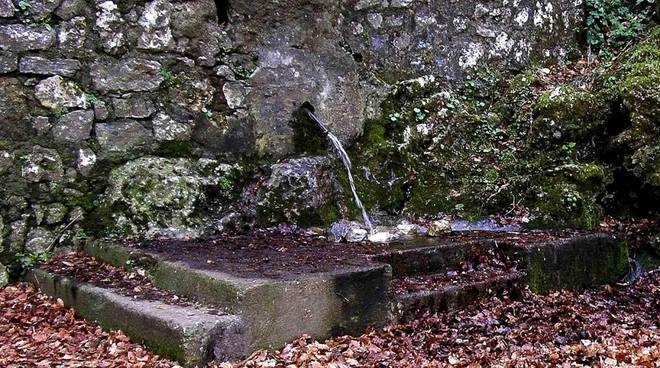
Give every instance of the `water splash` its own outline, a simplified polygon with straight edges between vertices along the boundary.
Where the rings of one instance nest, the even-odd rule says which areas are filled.
[[[305,111],[308,116],[329,138],[336,150],[347,172],[349,182],[353,195],[355,203],[361,211],[364,223],[368,228],[371,234],[373,232],[373,226],[365,208],[362,203],[358,195],[351,170],[352,168],[352,164],[348,155],[338,138],[333,134],[329,130],[321,120],[311,111],[305,108]]]

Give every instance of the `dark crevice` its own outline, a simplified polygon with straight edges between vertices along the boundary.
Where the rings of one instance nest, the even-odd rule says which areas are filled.
[[[215,2],[218,20],[218,23],[221,24],[227,23],[229,20],[229,11],[230,5],[228,0],[214,0]]]

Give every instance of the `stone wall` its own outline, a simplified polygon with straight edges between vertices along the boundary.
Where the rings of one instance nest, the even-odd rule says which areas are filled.
[[[21,250],[40,251],[59,241],[73,241],[105,225],[129,234],[193,236],[221,229],[245,183],[256,196],[250,203],[253,214],[268,213],[267,221],[297,220],[273,203],[280,215],[266,208],[274,196],[258,183],[280,183],[292,181],[253,179],[253,167],[296,155],[291,113],[308,100],[343,142],[349,143],[362,133],[364,121],[380,114],[380,102],[397,81],[431,75],[436,82],[460,84],[467,71],[484,62],[503,70],[520,69],[531,61],[560,59],[574,51],[581,17],[580,0],[419,1],[397,0],[356,0],[333,2],[314,0],[270,1],[236,0],[218,9],[211,0],[169,1],[0,0],[0,176],[0,233],[3,245],[0,263]],[[296,178],[304,176],[299,169],[281,170],[279,166],[256,173],[294,173]],[[291,166],[307,168],[307,160]],[[338,189],[314,188],[332,194]],[[309,183],[332,185],[325,179]]]

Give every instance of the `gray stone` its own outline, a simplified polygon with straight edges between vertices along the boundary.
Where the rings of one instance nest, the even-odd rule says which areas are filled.
[[[66,217],[68,210],[66,206],[60,203],[56,203],[49,205],[46,211],[47,213],[45,220],[47,225],[52,225],[62,223]]]
[[[26,13],[30,15],[33,19],[38,20],[44,19],[54,12],[59,5],[62,0],[29,0],[29,5],[26,9]]]
[[[369,234],[367,230],[361,228],[355,227],[351,227],[346,235],[346,241],[351,243],[364,241],[368,236]]]
[[[60,76],[54,76],[43,80],[36,85],[35,90],[35,96],[40,102],[42,106],[54,109],[65,107],[73,108],[74,107],[85,108],[87,104],[84,93],[75,82],[66,80]]]
[[[192,128],[190,124],[176,122],[171,117],[166,114],[161,112],[154,117],[152,121],[153,128],[155,139],[159,141],[186,141],[191,138]]]
[[[396,225],[398,232],[399,232],[404,235],[409,235],[413,234],[417,232],[417,225],[409,223],[410,222],[402,222]]]
[[[85,0],[63,0],[59,6],[55,11],[55,14],[60,18],[64,20],[68,20],[77,16],[82,15],[83,11],[84,11],[87,4]]]
[[[96,120],[106,120],[109,116],[109,111],[105,102],[99,99],[97,99],[93,101],[93,108]]]
[[[206,201],[206,191],[217,186],[220,178],[203,174],[195,160],[185,159],[170,159],[154,157],[142,157],[113,170],[109,178],[109,184],[104,196],[104,205],[122,211],[129,221],[140,226],[140,230],[155,235],[165,230],[170,234],[175,233],[181,235],[198,236],[205,227],[212,227],[208,220],[198,216]]]
[[[44,26],[28,26],[21,24],[0,25],[0,50],[5,50],[17,52],[36,50],[45,50],[49,48],[54,44],[55,38],[54,31]]]
[[[192,115],[198,114],[212,101],[215,90],[208,79],[198,79],[193,75],[182,75],[183,80],[177,88],[169,91],[169,95],[172,105],[184,110]]]
[[[146,5],[143,13],[138,22],[141,28],[141,33],[138,38],[138,48],[153,50],[165,50],[173,47],[173,38],[170,26],[170,18],[172,11],[172,4],[166,0],[155,0],[150,2]]]
[[[9,282],[9,275],[6,267],[1,263],[0,264],[0,288],[4,288]]]
[[[59,75],[69,77],[74,76],[81,67],[81,63],[77,60],[71,59],[50,59],[34,56],[22,57],[19,64],[19,69],[21,73],[26,73],[46,75]]]
[[[18,252],[22,251],[25,244],[27,233],[28,227],[28,223],[29,215],[24,214],[21,219],[15,221],[10,224],[10,234],[8,240],[11,250]]]
[[[322,224],[327,220],[326,215],[329,209],[335,205],[332,162],[328,157],[320,156],[318,157],[305,157],[293,159],[272,165],[270,176],[259,190],[256,212],[259,221],[266,223],[302,223],[306,225],[313,225]]]
[[[58,27],[57,40],[57,44],[60,49],[72,52],[76,52],[83,48],[87,39],[87,34],[86,21],[84,17],[75,17],[68,21],[63,23]]]
[[[217,61],[217,55],[224,50],[220,41],[226,38],[226,32],[224,34],[217,22],[205,22],[200,28],[196,37],[189,42],[184,49],[188,53],[192,54],[195,58],[197,64],[207,67],[212,67],[216,65]]]
[[[61,158],[56,150],[38,146],[34,146],[31,153],[26,156],[25,163],[22,168],[22,176],[31,182],[52,181],[58,182],[62,180],[64,174],[64,170]]]
[[[13,4],[12,0],[0,0],[0,17],[11,17],[13,16],[15,12],[15,8]]]
[[[46,216],[46,208],[41,204],[33,204],[31,207],[35,222],[38,226],[43,224],[45,216]]]
[[[0,99],[0,121],[7,122],[20,120],[27,114],[28,108],[28,102],[26,94],[20,80],[13,78],[0,78]]]
[[[152,348],[156,349],[167,346],[163,352],[167,358],[175,359],[184,367],[205,367],[213,357],[220,360],[236,360],[248,355],[250,343],[248,327],[241,317],[233,315],[220,315],[215,311],[204,307],[194,306],[164,305],[162,301],[141,300],[127,296],[114,290],[77,282],[73,279],[48,273],[42,270],[34,270],[27,278],[44,292],[56,299],[61,299],[66,306],[74,309],[83,317],[97,322],[105,329],[120,329],[136,341],[140,341]]]
[[[12,53],[4,52],[0,52],[0,74],[10,73],[16,70],[18,64],[16,55]]]
[[[429,227],[428,236],[437,237],[449,234],[452,232],[451,225],[448,220],[436,220],[438,221],[433,221]]]
[[[146,118],[152,115],[156,110],[154,103],[148,98],[150,97],[140,94],[131,94],[122,98],[113,98],[112,102],[114,107],[115,116],[121,118]]]
[[[51,130],[51,134],[57,141],[61,142],[78,143],[91,137],[90,136],[94,119],[94,112],[91,110],[77,110],[63,115]]]
[[[223,93],[228,106],[233,109],[241,108],[244,107],[247,91],[244,85],[239,82],[235,82],[229,81],[224,84],[223,89]]]
[[[380,226],[378,227],[374,228],[373,232],[368,235],[368,241],[375,243],[388,243],[400,239],[401,235],[397,232],[395,228]]]
[[[165,78],[161,75],[161,64],[155,61],[138,58],[130,58],[114,63],[106,63],[96,62],[91,65],[90,72],[95,89],[103,93],[110,91],[120,92],[147,91],[151,91],[157,89]]]
[[[256,150],[262,155],[285,156],[293,152],[293,129],[289,123],[294,112],[306,101],[317,107],[317,111],[328,127],[343,143],[348,142],[362,132],[362,123],[366,116],[367,96],[360,79],[355,61],[324,41],[320,41],[318,47],[313,50],[294,49],[282,44],[283,40],[276,40],[271,46],[259,49],[259,66],[248,81],[250,89],[245,101],[255,122]],[[239,98],[235,98],[234,103],[242,103]]]
[[[88,148],[81,148],[77,151],[76,162],[76,167],[79,172],[84,176],[89,176],[97,160],[96,155],[94,151]]]
[[[100,37],[101,45],[105,51],[111,54],[117,53],[126,43],[126,37],[123,31],[124,27],[124,21],[117,5],[111,1],[105,1],[97,4],[96,18],[95,27]]]
[[[50,120],[47,116],[37,116],[32,119],[32,128],[36,131],[38,135],[43,135],[49,132],[52,127]]]
[[[149,150],[153,139],[151,131],[135,120],[120,120],[107,123],[100,123],[95,126],[96,137],[104,155],[121,155],[144,152]]]
[[[336,242],[341,242],[345,239],[348,232],[350,228],[350,224],[346,221],[339,221],[331,224],[329,231],[329,240]]]
[[[217,15],[215,11],[216,6],[213,0],[192,0],[184,2],[176,2],[172,13],[171,20],[174,36],[178,38],[183,37],[192,38],[196,38],[200,36],[200,29],[204,28],[207,22],[217,22]]]
[[[25,244],[25,249],[29,252],[42,252],[49,248],[56,240],[55,235],[50,231],[46,229],[42,228],[34,228],[28,232]]]
[[[4,150],[0,150],[0,174],[4,174],[5,173],[12,167],[13,163],[13,155],[8,151]],[[0,235],[2,230],[0,227]],[[0,219],[1,221],[1,216]]]

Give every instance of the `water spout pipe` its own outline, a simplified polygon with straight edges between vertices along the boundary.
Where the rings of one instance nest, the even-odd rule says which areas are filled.
[[[325,135],[329,135],[330,131],[328,129],[321,121],[309,108],[303,106],[303,110],[307,115],[321,130]]]

